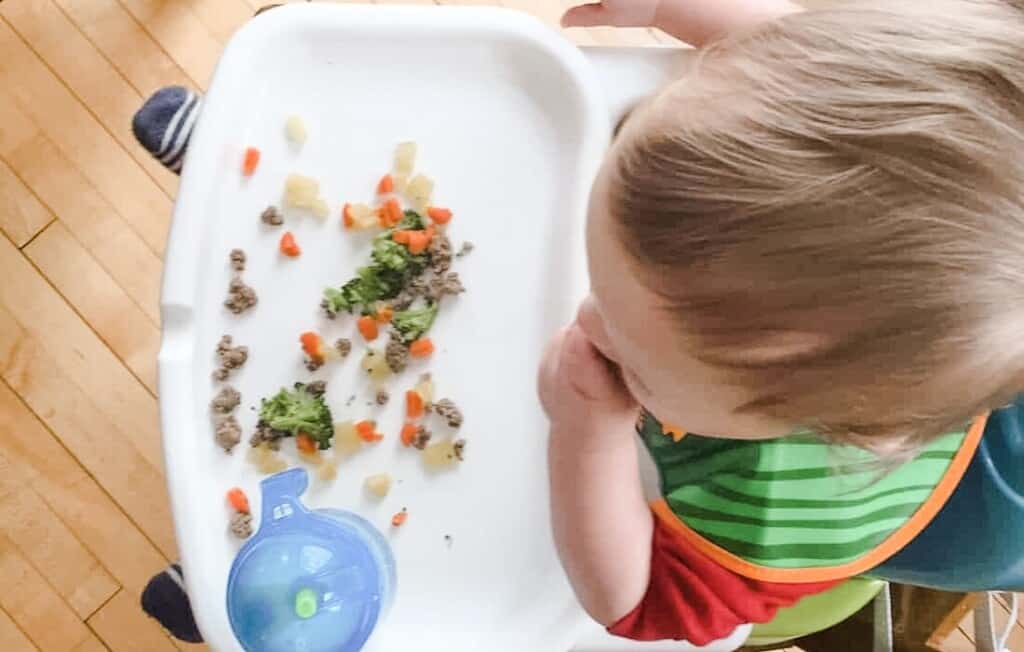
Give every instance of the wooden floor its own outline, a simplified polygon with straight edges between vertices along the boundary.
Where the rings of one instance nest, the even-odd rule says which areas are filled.
[[[90,651],[109,650],[128,652],[201,649],[174,642],[138,610],[138,598],[147,578],[177,556],[161,466],[156,396],[156,357],[159,341],[158,291],[163,251],[177,180],[136,145],[130,131],[131,116],[148,94],[169,83],[204,90],[223,44],[264,0],[5,0],[0,7],[0,444],[0,650]],[[571,35],[578,43],[637,45],[669,42],[651,31],[600,29]],[[554,24],[564,4],[548,0],[504,0],[504,5],[529,11]],[[968,650],[967,637],[959,637],[948,650]],[[463,0],[455,4],[489,4],[478,0]]]

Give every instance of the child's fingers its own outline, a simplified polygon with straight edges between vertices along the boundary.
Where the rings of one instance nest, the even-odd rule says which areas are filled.
[[[571,385],[583,397],[592,401],[616,401],[630,403],[629,395],[612,363],[597,350],[578,325],[574,324],[566,333],[563,348],[563,368]]]
[[[596,3],[586,4],[577,6],[570,9],[563,15],[561,22],[563,27],[589,27],[610,25],[613,18],[612,12],[607,9],[604,4],[598,2]]]

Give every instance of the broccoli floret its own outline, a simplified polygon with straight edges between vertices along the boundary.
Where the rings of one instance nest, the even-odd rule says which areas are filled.
[[[276,395],[261,402],[260,419],[274,430],[286,433],[290,436],[295,436],[301,433],[307,434],[317,442],[321,451],[331,447],[333,435],[333,418],[323,396],[311,393],[305,384],[297,383],[292,390],[282,388]]]
[[[422,230],[426,228],[426,223],[423,217],[414,211],[410,210],[406,210],[402,219],[396,227],[396,230]]]
[[[340,312],[352,312],[357,307],[361,306],[365,309],[376,301],[392,298],[398,294],[405,281],[404,274],[380,265],[374,265],[361,268],[357,271],[357,276],[339,289],[327,288],[324,292],[323,306],[328,315],[332,316]]]
[[[418,275],[428,263],[426,255],[414,255],[410,253],[407,247],[393,241],[390,231],[376,237],[371,256],[375,266],[402,275],[404,282],[405,277]]]
[[[433,302],[423,308],[413,309],[397,312],[393,315],[392,325],[403,341],[407,344],[423,337],[433,324],[439,311],[439,303]]]

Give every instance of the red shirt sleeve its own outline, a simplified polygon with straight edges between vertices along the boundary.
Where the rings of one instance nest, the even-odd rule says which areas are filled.
[[[840,581],[800,584],[771,583],[746,578],[724,568],[683,540],[659,519],[655,517],[650,581],[646,595],[635,610],[607,629],[612,635],[640,641],[684,640],[699,647],[730,636],[740,625],[769,622],[780,608],[793,605],[802,597],[824,591],[840,583]]]

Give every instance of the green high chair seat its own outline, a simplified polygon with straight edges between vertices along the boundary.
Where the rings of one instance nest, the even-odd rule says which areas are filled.
[[[856,613],[875,598],[885,586],[885,581],[862,578],[853,578],[826,592],[804,598],[794,606],[781,610],[771,622],[754,627],[745,645],[757,647],[772,645],[804,637],[830,628],[842,622]]]

